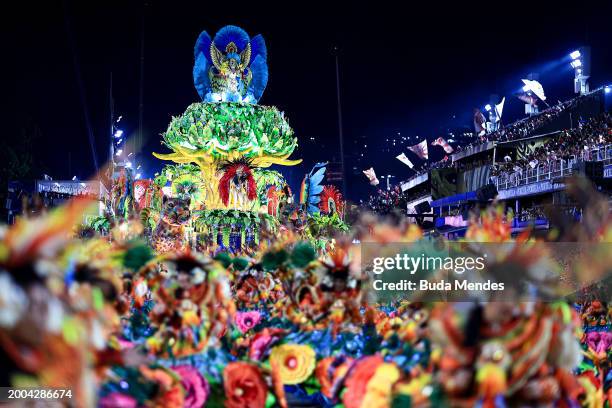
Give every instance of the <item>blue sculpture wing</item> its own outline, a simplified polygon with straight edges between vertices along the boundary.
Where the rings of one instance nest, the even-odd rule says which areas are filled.
[[[323,190],[323,186],[319,185],[317,186],[312,186],[310,190],[310,199],[311,201],[315,199],[316,197],[318,200],[318,194],[320,194]]]
[[[202,31],[197,40],[194,49],[194,57],[197,59],[200,53],[202,53],[208,58],[210,51],[210,46],[212,41],[210,37],[206,31]]]
[[[209,58],[211,39],[207,32],[203,31],[198,38],[195,45],[194,50],[195,64],[194,62],[193,73],[194,85],[202,100],[204,100],[206,95],[211,89],[208,72],[211,65]]]
[[[267,85],[268,79],[268,69],[266,61],[261,55],[258,55],[251,63],[250,67],[252,75],[252,79],[249,88],[250,91],[253,95],[256,101],[260,99]]]
[[[202,100],[204,100],[206,95],[211,89],[210,80],[208,74],[208,70],[211,65],[208,62],[207,58],[201,53],[196,59],[194,64],[193,73],[194,85],[198,93]]]
[[[316,185],[320,184],[323,179],[326,169],[326,167],[321,167],[320,169],[310,176],[311,180],[312,185]]]
[[[251,60],[250,67],[252,75],[252,81],[249,87],[249,90],[256,100],[260,99],[267,85],[268,79],[267,54],[267,50],[264,39],[262,35],[257,35],[251,39]]]
[[[215,45],[222,51],[225,51],[226,46],[232,41],[237,47],[239,52],[242,52],[246,47],[249,42],[249,37],[247,33],[242,29],[236,26],[228,25],[219,30],[215,36],[214,41]]]
[[[329,163],[327,162],[317,162],[313,167],[310,173],[311,176],[315,170],[322,167],[326,166]]]
[[[323,190],[323,186],[321,184],[325,175],[326,167],[325,167],[327,163],[317,163],[313,168],[310,173],[307,179],[308,181],[308,187],[307,185],[308,192],[307,196],[308,212],[313,213],[319,212],[319,208],[315,205],[320,202],[320,194]]]
[[[251,55],[253,60],[260,55],[265,61],[267,58],[267,50],[263,36],[260,34],[251,39]]]

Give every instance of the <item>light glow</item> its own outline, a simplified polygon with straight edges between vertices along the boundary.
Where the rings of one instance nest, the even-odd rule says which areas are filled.
[[[572,60],[576,60],[576,59],[580,58],[581,54],[579,50],[577,50],[570,53],[570,58],[571,56]]]

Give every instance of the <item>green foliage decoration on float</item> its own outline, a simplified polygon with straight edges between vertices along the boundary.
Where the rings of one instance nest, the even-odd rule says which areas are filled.
[[[203,151],[216,159],[226,159],[230,152],[237,152],[246,159],[262,156],[282,156],[291,154],[297,145],[297,140],[283,113],[274,107],[236,103],[194,103],[180,116],[173,118],[167,130],[163,135],[163,143],[172,150],[186,149],[194,152]]]

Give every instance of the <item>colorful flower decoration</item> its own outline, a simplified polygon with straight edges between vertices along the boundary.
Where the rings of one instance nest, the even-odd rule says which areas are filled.
[[[368,383],[374,376],[379,366],[383,364],[383,358],[377,355],[363,358],[355,363],[346,381],[346,391],[343,396],[342,400],[346,408],[361,408],[366,394],[368,391]]]
[[[391,403],[392,386],[397,382],[401,375],[399,370],[396,365],[389,363],[384,363],[379,365],[366,387],[366,392],[361,405],[364,408],[374,407],[377,408],[382,408],[389,407]]]
[[[247,312],[237,312],[235,318],[235,322],[238,328],[242,333],[246,333],[257,325],[261,321],[261,316],[260,312],[256,311],[251,311]]]
[[[270,357],[271,364],[277,367],[279,376],[283,384],[291,385],[292,384],[299,384],[307,380],[314,371],[316,362],[314,350],[309,345],[285,344],[273,348]]]
[[[186,393],[184,404],[184,408],[196,408],[204,406],[210,393],[210,388],[206,379],[193,367],[188,365],[172,366],[172,370],[180,376],[182,385]]]
[[[266,406],[267,392],[268,392],[266,384],[259,370],[256,366],[242,362],[232,362],[227,365],[223,372],[223,381],[226,399],[225,404],[226,408],[262,408]]]

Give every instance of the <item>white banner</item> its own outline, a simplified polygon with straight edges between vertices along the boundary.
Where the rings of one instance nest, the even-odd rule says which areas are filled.
[[[399,154],[401,155],[396,156],[396,158],[406,165],[410,167],[411,169],[415,166],[414,165],[407,157],[404,153]]]

